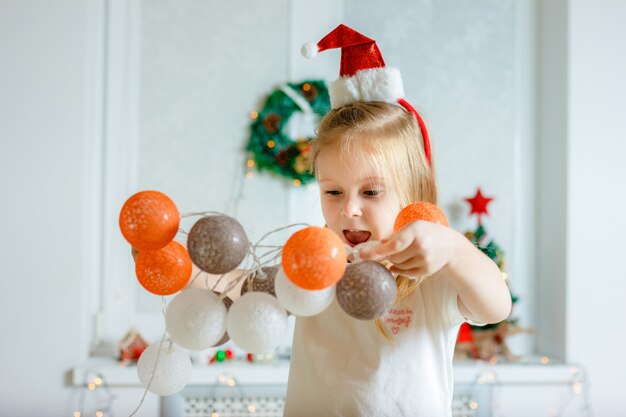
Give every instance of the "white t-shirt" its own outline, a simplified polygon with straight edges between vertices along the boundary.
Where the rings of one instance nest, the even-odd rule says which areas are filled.
[[[385,327],[392,340],[388,342],[377,329],[373,321],[363,321],[348,316],[335,301],[327,310],[317,316],[297,318],[293,342],[289,379],[284,412],[285,417],[330,416],[343,417],[361,416],[390,417],[450,417],[453,388],[452,358],[459,327],[464,320],[457,306],[457,291],[445,277],[431,277],[422,282],[413,293],[396,304],[382,319]]]

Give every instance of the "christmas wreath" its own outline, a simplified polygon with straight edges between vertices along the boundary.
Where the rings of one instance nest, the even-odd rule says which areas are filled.
[[[247,165],[250,170],[254,167],[259,171],[268,171],[291,179],[295,185],[305,184],[314,178],[308,169],[308,157],[312,138],[306,137],[292,138],[288,133],[286,127],[289,120],[296,112],[315,115],[319,118],[323,117],[330,109],[330,102],[328,90],[324,81],[315,80],[298,83],[288,83],[276,89],[269,95],[260,111],[251,113],[252,120],[250,138],[246,148],[249,153]]]

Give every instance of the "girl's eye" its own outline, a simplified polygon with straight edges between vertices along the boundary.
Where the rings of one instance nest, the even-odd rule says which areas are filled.
[[[326,195],[335,196],[339,195],[342,193],[339,191],[334,190],[330,190],[325,192]]]
[[[367,190],[363,192],[365,193],[364,194],[369,197],[376,197],[380,195],[381,193],[381,191],[377,190]]]

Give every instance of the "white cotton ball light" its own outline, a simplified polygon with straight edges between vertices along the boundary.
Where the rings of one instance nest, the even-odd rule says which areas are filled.
[[[224,335],[226,328],[226,321],[227,313],[224,303],[212,292],[196,288],[185,289],[171,301],[166,312],[166,328],[172,340],[181,346],[190,350],[199,351],[204,350],[216,344]]]
[[[305,58],[310,59],[314,57],[318,54],[319,49],[317,44],[313,42],[307,42],[302,45],[301,49],[301,53]]]
[[[307,290],[299,287],[288,279],[282,268],[280,268],[276,276],[274,285],[277,298],[286,309],[294,315],[306,317],[315,315],[320,313],[330,306],[335,296],[335,285],[319,290]]]
[[[232,341],[239,347],[251,353],[263,353],[271,351],[277,347],[285,336],[288,326],[287,313],[283,307],[276,298],[266,293],[258,292],[248,292],[235,301],[229,310],[227,322],[227,331]]]
[[[166,396],[174,394],[182,390],[186,385],[189,380],[191,372],[191,361],[187,352],[182,348],[168,341],[163,343],[159,353],[160,342],[151,345],[143,351],[138,361],[137,370],[138,376],[141,384],[154,394],[161,396]],[[155,369],[155,363],[157,359],[158,354],[158,362]]]

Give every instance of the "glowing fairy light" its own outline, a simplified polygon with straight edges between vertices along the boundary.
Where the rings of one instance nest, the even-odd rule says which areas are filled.
[[[581,383],[578,382],[574,384],[573,388],[573,392],[577,395],[581,394],[582,393],[582,389],[583,387]]]

